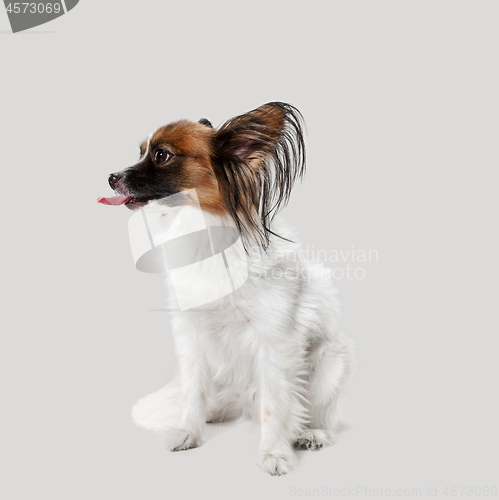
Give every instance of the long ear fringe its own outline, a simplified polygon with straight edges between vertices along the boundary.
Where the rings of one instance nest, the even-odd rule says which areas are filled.
[[[223,154],[212,159],[222,194],[230,214],[242,235],[243,244],[247,250],[252,240],[265,250],[269,247],[271,235],[282,237],[270,231],[270,223],[279,210],[287,204],[295,181],[304,175],[306,167],[306,157],[303,131],[305,127],[303,117],[299,111],[292,105],[280,102],[272,102],[254,110],[248,114],[228,121],[219,129],[217,150],[226,150]],[[284,121],[278,132],[267,124]],[[250,163],[255,160],[260,160],[256,171]],[[245,158],[241,157],[240,148],[247,149]]]

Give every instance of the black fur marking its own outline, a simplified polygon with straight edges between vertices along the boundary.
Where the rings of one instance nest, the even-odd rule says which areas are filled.
[[[199,123],[206,126],[210,128],[213,128],[213,126],[211,122],[207,119],[205,118],[201,118],[198,123]]]
[[[175,155],[172,160],[168,162],[167,166],[159,166],[154,164],[149,156],[137,164],[122,171],[120,186],[121,190],[139,201],[146,201],[170,196],[182,190],[183,172],[183,158]]]

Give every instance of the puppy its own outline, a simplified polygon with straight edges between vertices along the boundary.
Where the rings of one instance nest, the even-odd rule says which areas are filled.
[[[245,269],[247,280],[231,293],[201,307],[171,313],[171,324],[180,370],[174,380],[156,392],[141,399],[133,409],[133,419],[139,426],[164,433],[167,448],[174,451],[200,447],[208,423],[226,422],[244,416],[261,423],[261,435],[258,463],[262,470],[272,475],[288,474],[297,462],[294,448],[317,449],[333,442],[338,426],[339,405],[353,364],[353,344],[338,329],[339,304],[329,271],[321,265],[298,258],[299,246],[292,230],[275,215],[288,199],[294,183],[305,172],[305,152],[302,115],[290,104],[273,102],[229,120],[216,130],[205,118],[196,123],[184,119],[161,127],[141,144],[139,163],[109,176],[109,183],[117,196],[98,199],[102,204],[123,205],[130,209],[161,210],[161,200],[181,192],[195,190],[201,210],[222,225],[233,224],[240,236],[243,249],[233,255],[231,266]],[[166,284],[169,289],[169,309],[175,309],[175,290],[167,273]],[[195,280],[187,274],[183,277],[196,294]]]

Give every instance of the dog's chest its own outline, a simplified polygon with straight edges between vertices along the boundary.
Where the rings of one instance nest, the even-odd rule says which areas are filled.
[[[191,332],[195,332],[193,337],[194,347],[198,358],[208,371],[213,382],[218,385],[244,388],[251,384],[255,377],[255,357],[258,350],[258,337],[250,319],[240,311],[229,306],[225,309],[192,315],[189,321],[190,325],[183,325]]]

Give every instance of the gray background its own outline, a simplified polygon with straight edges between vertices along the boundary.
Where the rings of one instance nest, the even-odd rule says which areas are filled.
[[[499,99],[497,2],[424,1],[414,2],[138,2],[85,0],[65,16],[24,34],[11,35],[5,11],[0,12],[1,75],[0,160],[2,171],[2,330],[0,355],[2,488],[4,498],[45,499],[287,498],[313,488],[367,487],[373,489],[420,488],[423,496],[434,486],[442,499],[444,486],[497,486],[498,455],[497,192]],[[129,414],[134,402],[172,377],[176,369],[166,314],[150,311],[164,306],[159,278],[135,271],[129,247],[126,209],[97,205],[96,197],[110,195],[106,175],[136,162],[139,142],[158,126],[174,119],[206,117],[216,124],[271,100],[291,102],[303,112],[308,124],[309,174],[294,193],[286,215],[299,227],[304,241],[319,249],[377,249],[380,261],[365,265],[365,279],[339,281],[344,309],[343,328],[357,343],[358,368],[350,387],[344,413],[351,428],[341,435],[338,445],[317,453],[302,453],[300,466],[290,477],[270,478],[256,468],[258,430],[246,424],[224,430],[200,449],[178,454],[165,452],[157,435],[135,428]]]

